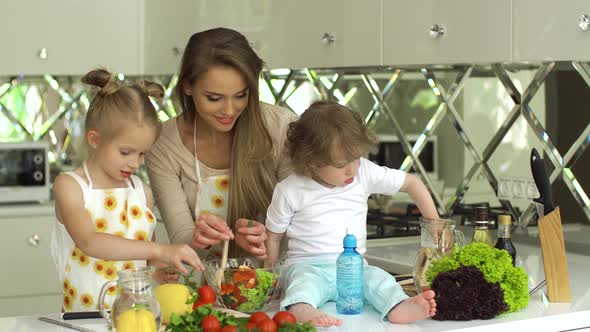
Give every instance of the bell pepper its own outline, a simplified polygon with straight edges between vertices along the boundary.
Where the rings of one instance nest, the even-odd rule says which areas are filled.
[[[156,320],[152,313],[148,310],[143,308],[137,309],[138,308],[133,308],[125,311],[117,318],[116,328],[116,332],[134,332],[138,331],[151,332],[157,332],[157,327]]]

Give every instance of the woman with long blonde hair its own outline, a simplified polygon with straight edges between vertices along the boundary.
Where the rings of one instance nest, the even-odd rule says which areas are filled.
[[[295,119],[295,115],[287,109],[259,102],[258,82],[264,62],[255,54],[244,36],[234,30],[223,28],[217,28],[194,34],[189,40],[182,58],[176,90],[176,96],[182,111],[181,115],[164,123],[161,136],[145,159],[157,206],[164,222],[171,242],[191,244],[193,248],[206,251],[200,253],[217,255],[219,251],[217,245],[224,240],[230,240],[230,257],[249,255],[262,257],[266,256],[264,218],[271,199],[274,186],[291,173],[290,165],[284,151],[284,141],[288,124]]]

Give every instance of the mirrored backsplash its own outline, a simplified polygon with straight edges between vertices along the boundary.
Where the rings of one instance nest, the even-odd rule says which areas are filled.
[[[497,179],[505,177],[531,179],[529,156],[531,147],[543,152],[544,144],[538,128],[546,128],[546,100],[544,82],[538,78],[540,66],[523,67],[516,70],[506,70],[500,66],[502,77],[494,67],[459,66],[442,68],[390,68],[274,70],[264,72],[260,80],[261,101],[283,106],[300,115],[313,101],[320,99],[333,99],[359,113],[383,142],[390,142],[390,149],[401,149],[401,168],[427,177],[425,181],[445,214],[452,214],[459,204],[484,202],[513,209],[522,214],[530,204],[529,199],[514,199],[508,204],[496,199]],[[74,167],[85,157],[84,128],[84,116],[94,92],[79,81],[80,77],[45,76],[0,77],[0,142],[35,140],[47,140],[50,144],[49,158],[54,174]],[[177,83],[177,76],[160,76],[156,77],[142,77],[162,84],[167,91],[162,102],[153,101],[162,121],[176,116],[179,110],[173,103],[173,90]],[[534,121],[530,117],[520,116],[510,120],[516,106],[514,92],[524,94],[528,87],[536,84],[540,85],[526,102]],[[391,198],[378,198],[380,208],[395,205],[396,201],[406,201],[402,194]],[[418,166],[409,158],[404,159],[409,148],[421,162]],[[116,78],[127,83],[138,78],[119,74]],[[506,89],[508,79],[515,90]],[[478,167],[483,160],[487,167]],[[492,150],[492,154],[485,158],[486,153]],[[145,178],[145,169],[139,174]]]

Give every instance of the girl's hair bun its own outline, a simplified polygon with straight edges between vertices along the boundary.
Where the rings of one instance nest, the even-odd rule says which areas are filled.
[[[142,87],[147,96],[153,97],[157,99],[162,99],[164,95],[164,91],[163,87],[159,84],[149,81],[144,81],[146,80],[136,83],[141,87]]]
[[[118,83],[113,79],[113,75],[105,69],[97,69],[89,72],[81,79],[82,82],[99,88],[98,95],[102,96],[106,96],[116,92],[120,87]]]

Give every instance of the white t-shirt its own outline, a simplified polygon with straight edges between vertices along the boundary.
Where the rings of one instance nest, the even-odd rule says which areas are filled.
[[[398,192],[406,178],[406,173],[402,171],[379,166],[361,157],[359,170],[351,184],[343,187],[328,188],[308,177],[294,174],[277,184],[267,214],[266,227],[271,231],[277,233],[287,233],[288,241],[288,257],[287,264],[307,260],[335,260],[343,250],[343,239],[347,232],[356,236],[358,245],[357,250],[362,256],[366,251],[366,232],[367,199],[370,194],[394,194]]]

